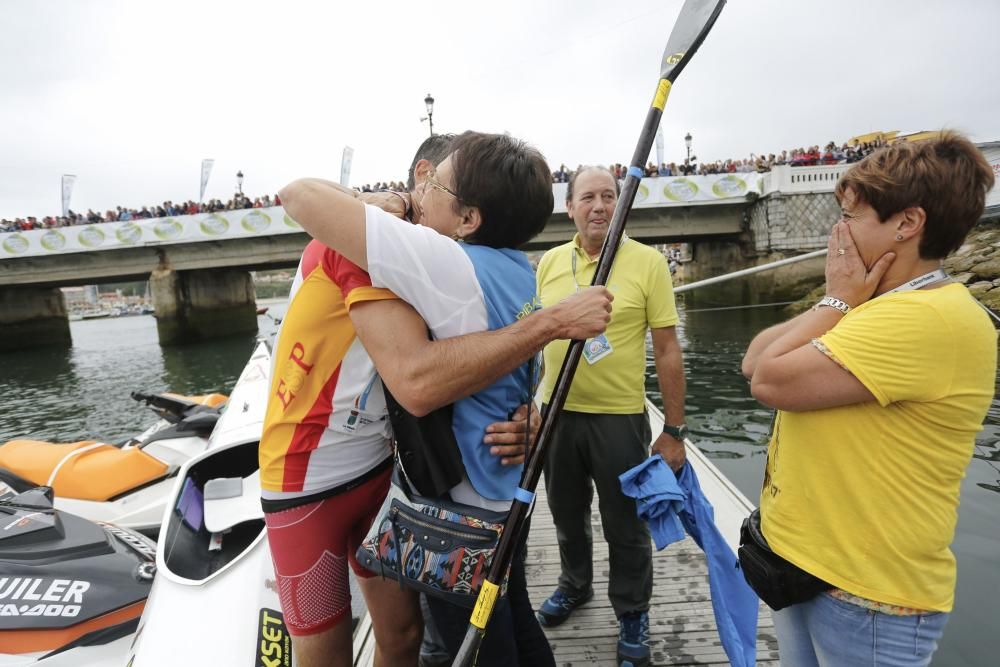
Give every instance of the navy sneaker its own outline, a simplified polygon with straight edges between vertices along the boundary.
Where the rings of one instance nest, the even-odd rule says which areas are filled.
[[[647,611],[624,613],[619,620],[620,629],[617,647],[617,657],[620,667],[645,667],[650,664],[649,631],[649,617]]]
[[[565,622],[576,609],[591,600],[593,596],[592,590],[581,596],[570,596],[558,588],[540,607],[536,615],[539,623],[544,627],[555,627]]]

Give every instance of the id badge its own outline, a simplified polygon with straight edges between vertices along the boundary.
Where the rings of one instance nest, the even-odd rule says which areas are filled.
[[[611,354],[613,349],[605,334],[602,334],[586,341],[583,350],[583,355],[587,362],[592,365],[601,359]]]

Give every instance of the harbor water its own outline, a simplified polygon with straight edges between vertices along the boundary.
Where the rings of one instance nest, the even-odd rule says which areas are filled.
[[[116,443],[137,434],[155,419],[152,413],[129,398],[130,391],[170,391],[187,394],[230,391],[252,350],[255,338],[248,336],[171,348],[158,345],[155,321],[150,315],[71,322],[73,347],[0,354],[0,442],[21,438],[68,442],[94,438]],[[756,332],[785,318],[779,309],[771,307],[704,311],[701,305],[684,313],[679,327],[687,373],[687,420],[695,442],[750,500],[756,502],[762,478],[771,412],[750,397],[748,385],[738,370],[743,351]],[[958,529],[953,546],[958,562],[956,605],[933,664],[948,667],[978,667],[999,664],[1000,634],[995,631],[1000,612],[1000,528],[1000,402],[995,398],[962,487]],[[262,334],[273,330],[286,305],[276,300],[259,320]],[[656,403],[660,399],[655,377],[647,379],[647,390]]]

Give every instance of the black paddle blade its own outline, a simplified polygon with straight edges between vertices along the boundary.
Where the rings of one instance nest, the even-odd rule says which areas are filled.
[[[669,37],[661,62],[660,78],[673,82],[696,52],[720,15],[726,0],[686,0],[682,8]]]

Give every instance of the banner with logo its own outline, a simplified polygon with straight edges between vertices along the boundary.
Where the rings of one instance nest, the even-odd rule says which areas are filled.
[[[675,206],[714,202],[718,203],[744,201],[760,196],[762,192],[763,182],[763,175],[755,172],[697,176],[657,177],[648,177],[641,180],[632,208]],[[565,199],[567,184],[554,184],[555,212],[566,212]]]
[[[343,150],[340,177],[340,186],[349,187],[350,177],[353,155],[353,149],[349,146],[345,146]]]
[[[287,215],[282,206],[160,218],[113,222],[4,233],[0,233],[0,259],[111,249],[218,240],[282,234],[302,233],[301,227]]]
[[[62,212],[63,217],[67,217],[70,207],[70,202],[73,188],[75,183],[76,177],[75,175],[65,174],[62,175],[61,190]]]
[[[201,172],[200,189],[199,202],[203,202],[206,189],[214,163],[214,159],[202,159]]]

